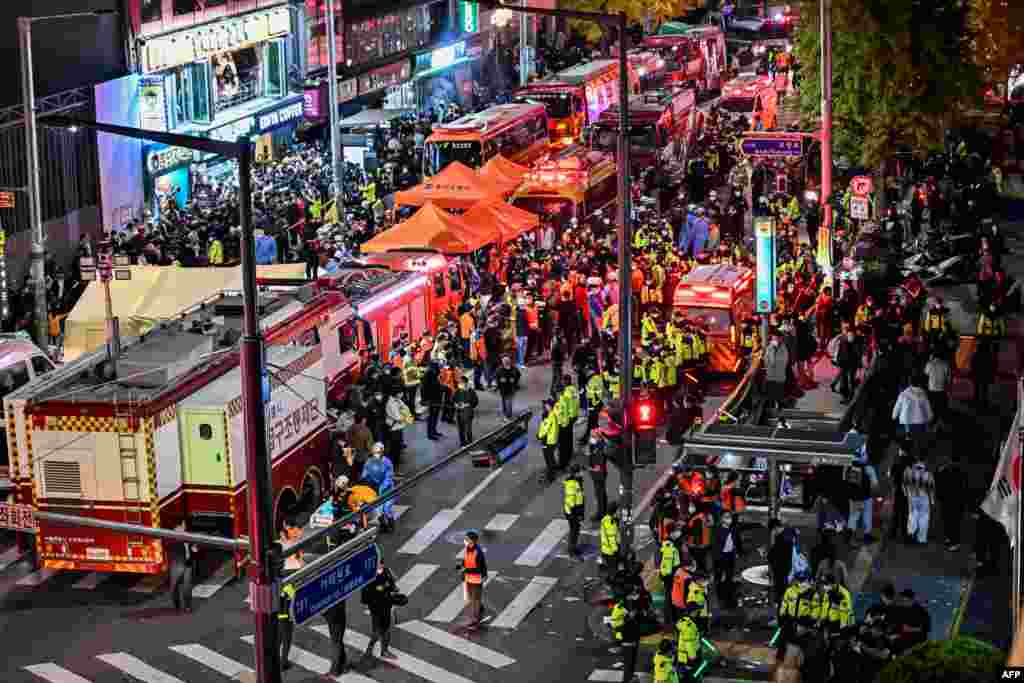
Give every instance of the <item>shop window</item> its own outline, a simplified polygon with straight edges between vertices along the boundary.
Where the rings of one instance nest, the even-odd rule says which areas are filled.
[[[205,440],[211,440],[213,436],[213,432],[212,428],[209,424],[205,423],[201,423],[198,430],[200,439]]]
[[[215,110],[219,112],[246,101],[252,100],[261,95],[261,75],[260,52],[255,46],[235,51],[216,54],[213,59],[213,66],[216,100]]]
[[[200,123],[208,123],[212,122],[211,92],[211,64],[206,60],[186,65],[179,73],[179,85],[176,97],[178,104],[178,111],[184,121]]]
[[[268,97],[283,97],[287,92],[285,40],[273,40],[263,46],[264,52],[264,95]]]
[[[140,20],[142,24],[145,24],[162,20],[162,0],[142,0],[140,10]]]

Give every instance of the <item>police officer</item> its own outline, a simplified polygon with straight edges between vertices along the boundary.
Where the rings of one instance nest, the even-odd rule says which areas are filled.
[[[681,564],[680,550],[672,538],[663,540],[659,550],[659,573],[664,589],[665,598],[664,605],[664,622],[669,625],[674,623],[673,605],[669,597],[675,573]]]
[[[600,415],[603,405],[604,395],[606,390],[604,374],[595,368],[587,382],[586,389],[586,394],[588,409],[587,418],[587,434],[592,434],[597,427]]]
[[[694,616],[701,608],[695,603],[687,603],[682,617],[676,622],[675,627],[677,634],[677,646],[676,663],[682,679],[688,681],[693,680],[692,676],[699,666],[701,641],[701,631]]]
[[[363,657],[367,659],[372,657],[374,647],[379,640],[381,644],[381,658],[388,658],[392,656],[389,650],[393,602],[394,595],[398,592],[395,578],[382,560],[378,564],[377,573],[373,581],[364,588],[362,594],[362,601],[370,610],[373,632]]]
[[[777,642],[777,662],[784,659],[788,643],[796,641],[798,620],[803,616],[810,614],[810,602],[815,591],[808,572],[804,571],[798,574],[784,592],[778,615],[778,622],[781,632]]]
[[[546,481],[551,484],[555,479],[557,466],[555,458],[555,450],[558,444],[559,432],[558,418],[559,412],[558,405],[553,401],[547,399],[544,403],[545,413],[541,420],[537,435],[547,467],[546,476]]]
[[[824,577],[823,584],[823,594],[825,598],[821,616],[826,629],[834,633],[849,626],[853,623],[853,601],[850,591],[836,581],[833,575],[829,574]]]
[[[706,571],[708,566],[708,558],[711,542],[711,526],[706,514],[697,508],[692,498],[688,510],[689,516],[686,523],[686,535],[689,548],[699,570]]]
[[[599,536],[600,541],[601,565],[607,571],[614,571],[618,561],[620,545],[620,534],[618,522],[616,517],[617,509],[617,504],[613,503],[608,506],[606,513],[601,520]]]
[[[657,683],[678,683],[678,675],[675,669],[672,651],[673,641],[665,637],[660,643],[653,662],[653,680]]]
[[[563,511],[569,523],[568,549],[570,554],[575,557],[579,555],[578,544],[582,521],[584,517],[584,493],[582,477],[582,469],[579,464],[574,464],[564,482],[564,498]]]
[[[639,646],[639,630],[636,618],[637,607],[634,600],[622,596],[612,609],[611,622],[614,640],[621,648],[623,667],[623,681],[627,683],[633,683],[636,668]]]
[[[710,624],[710,611],[707,588],[707,576],[698,570],[692,573],[692,579],[689,583],[687,590],[687,604],[695,604],[697,607],[696,611],[691,614],[691,618],[695,620],[702,632],[707,632]]]
[[[290,584],[284,584],[281,591],[281,604],[278,612],[279,630],[279,635],[281,650],[281,665],[283,670],[291,669],[291,663],[289,659],[289,655],[294,631],[294,623],[291,617],[290,611],[290,607],[297,591],[294,586]]]
[[[342,601],[337,605],[325,611],[323,616],[328,625],[329,637],[333,648],[330,676],[341,676],[348,670],[347,657],[344,642],[344,636],[347,626],[347,618],[346,601]]]
[[[574,425],[579,413],[579,395],[569,375],[564,375],[563,380],[563,390],[556,405],[559,429],[558,446],[559,454],[559,469],[564,469],[568,467],[573,456],[574,441],[573,432]]]
[[[607,445],[599,429],[594,429],[590,432],[589,455],[589,465],[590,475],[595,494],[596,510],[590,521],[596,522],[601,520],[605,515],[608,508],[608,501],[606,485],[607,477]]]

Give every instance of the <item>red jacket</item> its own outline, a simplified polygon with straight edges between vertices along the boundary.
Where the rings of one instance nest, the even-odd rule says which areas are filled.
[[[583,313],[584,320],[589,323],[589,308],[587,298],[587,292],[585,287],[581,283],[575,287],[574,298],[577,306]]]

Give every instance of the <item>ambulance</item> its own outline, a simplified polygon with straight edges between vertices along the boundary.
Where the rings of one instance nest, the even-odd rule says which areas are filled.
[[[754,273],[751,269],[728,264],[699,265],[681,280],[674,293],[673,308],[689,320],[697,322],[707,330],[709,366],[710,371],[730,374],[738,372],[744,360],[739,337],[744,321],[752,316],[754,311]]]
[[[723,88],[718,104],[721,110],[743,115],[752,130],[770,130],[776,126],[779,97],[775,88],[767,77],[753,74],[744,74],[728,82]]]

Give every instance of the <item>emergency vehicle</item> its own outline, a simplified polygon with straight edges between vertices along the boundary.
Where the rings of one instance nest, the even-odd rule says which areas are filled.
[[[580,140],[583,129],[597,121],[603,112],[618,101],[620,96],[619,63],[616,58],[582,63],[543,79],[534,82],[514,94],[515,101],[524,103],[537,102],[544,104],[548,117],[548,126],[551,143],[557,145],[570,145]],[[639,92],[640,78],[630,65],[629,81],[631,95]]]
[[[653,89],[661,88],[666,72],[666,62],[656,51],[641,49],[627,50],[627,60],[639,79],[641,93]],[[613,46],[611,53],[613,57],[617,58],[619,53],[617,46]]]
[[[699,93],[721,90],[727,69],[725,34],[719,26],[690,26],[670,21],[662,27],[656,35],[646,37],[641,45],[657,52],[665,61],[666,81],[676,83],[695,82]]]
[[[490,159],[500,154],[509,160],[522,165],[528,165],[545,153],[549,145],[547,115],[543,104],[498,104],[480,112],[465,115],[451,122],[435,125],[425,143],[423,158],[423,175],[430,178],[455,160],[473,168],[480,168]]]
[[[581,224],[597,212],[612,209],[617,203],[617,165],[613,157],[602,152],[589,150],[579,145],[574,145],[556,152],[536,163],[512,198],[513,205],[541,216],[542,220],[550,220],[559,229],[565,228],[574,217]]]
[[[468,274],[466,266],[461,260],[448,257],[438,252],[400,249],[383,253],[367,254],[353,261],[367,268],[385,268],[394,272],[407,272],[424,274],[430,281],[428,306],[430,317],[436,322],[443,320],[447,315],[457,310],[465,298],[465,293],[468,289]]]
[[[778,103],[778,94],[767,76],[744,74],[730,81],[726,84],[718,101],[719,106],[722,110],[743,115],[751,126],[751,130],[770,130],[776,126]]]
[[[630,99],[629,107],[630,125],[630,159],[633,174],[657,164],[662,154],[676,142],[687,145],[692,143],[703,125],[703,114],[696,108],[696,91],[691,88],[677,88],[649,92]],[[619,128],[619,107],[615,106],[606,111],[591,132],[591,147],[612,154],[616,154]]]
[[[744,321],[754,314],[754,273],[751,269],[727,264],[697,266],[681,280],[674,293],[673,302],[674,309],[681,311],[687,319],[698,321],[707,329],[709,369],[716,372],[736,373],[744,360],[739,337]]]

